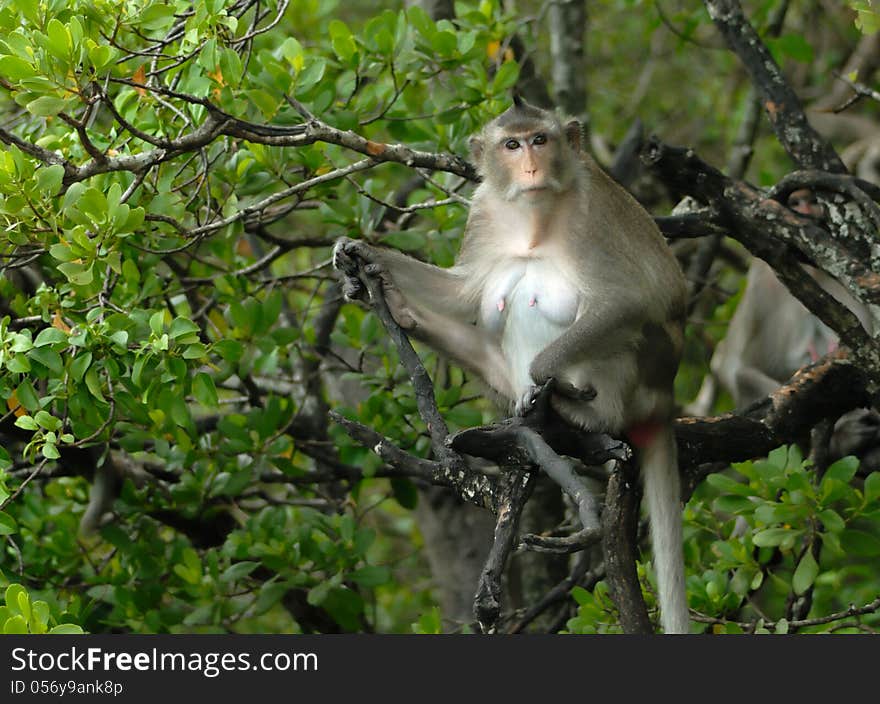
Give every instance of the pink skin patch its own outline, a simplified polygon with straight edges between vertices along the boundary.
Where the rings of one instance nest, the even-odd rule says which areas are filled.
[[[505,301],[503,298],[498,301],[497,306],[498,311],[501,312],[504,310],[505,306]]]
[[[537,301],[536,297],[534,296],[532,296],[529,301],[529,304],[527,304],[531,307],[533,307],[536,305]]]
[[[634,425],[627,429],[626,434],[631,444],[640,449],[648,447],[652,442],[654,438],[663,426],[659,422],[648,420]]]

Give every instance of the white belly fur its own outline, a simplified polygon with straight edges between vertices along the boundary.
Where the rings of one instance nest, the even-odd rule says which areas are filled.
[[[531,363],[537,354],[569,327],[577,317],[579,298],[576,289],[567,282],[555,267],[538,258],[527,259],[523,258],[511,261],[491,277],[485,289],[480,314],[482,325],[499,335],[502,351],[509,365],[509,374],[516,396],[521,395],[534,383],[529,373]]]

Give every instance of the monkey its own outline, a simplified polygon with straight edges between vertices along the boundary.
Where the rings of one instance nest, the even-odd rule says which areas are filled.
[[[837,334],[815,316],[780,282],[772,268],[762,260],[755,258],[750,263],[743,295],[729,325],[726,336],[718,345],[710,361],[710,374],[705,380],[696,400],[686,410],[695,415],[705,415],[714,401],[716,380],[730,393],[736,408],[745,408],[773,393],[800,368],[835,350],[839,344]],[[874,409],[854,409],[836,420],[829,442],[829,457],[831,461],[850,454],[859,455],[865,474],[880,467],[880,414]],[[805,264],[804,269],[830,294],[852,311],[869,334],[874,330],[868,307],[856,299],[837,281],[821,270]],[[819,222],[825,215],[824,209],[812,189],[802,188],[792,192],[785,203],[791,210]]]
[[[728,390],[737,408],[746,407],[772,393],[799,368],[835,350],[839,344],[837,334],[810,312],[779,280],[770,266],[760,259],[754,257],[750,263],[743,295],[730,323],[725,337],[717,347],[710,361],[711,372],[724,388]],[[870,315],[864,304],[857,301],[841,284],[822,271],[808,265],[802,265],[820,286],[855,313],[866,330],[872,331]],[[824,216],[824,210],[810,189],[799,189],[791,192],[786,205],[797,213],[818,221]],[[711,403],[711,390],[703,389],[700,394],[705,397],[701,404]],[[695,406],[693,410],[700,414],[707,412],[708,408]]]
[[[674,412],[673,383],[683,347],[686,288],[683,273],[651,216],[582,149],[582,125],[517,98],[510,107],[470,139],[470,148],[481,181],[474,192],[460,249],[452,268],[438,268],[389,249],[342,237],[334,245],[333,264],[343,275],[343,291],[350,300],[365,297],[364,285],[357,276],[359,260],[369,275],[379,276],[392,315],[405,331],[478,375],[510,410],[523,415],[530,409],[542,384],[554,379],[552,406],[565,421],[585,430],[626,437],[635,450],[643,476],[659,590],[661,622],[665,633],[688,633],[689,625],[684,574],[679,474],[672,422]]]

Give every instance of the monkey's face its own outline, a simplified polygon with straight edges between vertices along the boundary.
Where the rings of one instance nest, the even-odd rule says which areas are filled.
[[[571,185],[570,148],[557,125],[544,123],[517,129],[506,128],[494,130],[488,135],[488,143],[483,155],[482,173],[502,197],[511,201],[519,199],[539,200],[563,192]]]
[[[789,196],[787,201],[788,207],[798,213],[809,217],[818,220],[822,219],[824,215],[824,208],[811,189],[799,189],[792,192]]]

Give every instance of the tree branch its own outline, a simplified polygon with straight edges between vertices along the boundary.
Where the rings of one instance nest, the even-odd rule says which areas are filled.
[[[710,16],[732,51],[738,55],[760,97],[777,138],[789,154],[801,168],[811,168],[834,172],[845,172],[846,168],[835,151],[809,124],[803,111],[799,98],[790,86],[763,41],[745,17],[738,0],[703,0]]]

